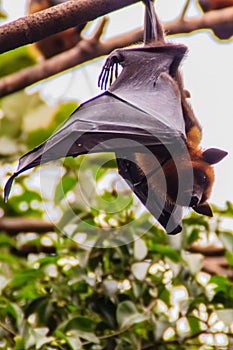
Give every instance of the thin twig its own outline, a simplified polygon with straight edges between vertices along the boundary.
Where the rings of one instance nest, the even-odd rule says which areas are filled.
[[[187,12],[188,8],[190,4],[190,0],[187,0],[182,11],[181,15],[180,16],[180,17],[181,22],[184,18]]]
[[[11,329],[3,323],[0,321],[0,328],[1,328],[7,332],[8,333],[15,337],[17,334]]]
[[[165,24],[165,29],[167,34],[171,35],[179,33],[191,33],[194,31],[202,29],[213,29],[217,25],[227,26],[228,28],[232,28],[232,36],[233,34],[233,6],[225,9],[211,11],[200,16],[181,20],[179,18],[176,20],[169,23]]]

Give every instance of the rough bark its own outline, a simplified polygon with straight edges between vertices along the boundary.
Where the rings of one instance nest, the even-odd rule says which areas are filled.
[[[83,38],[74,48],[45,61],[44,61],[39,64],[25,69],[9,76],[5,77],[0,80],[0,97],[2,97],[31,85],[39,81],[52,76],[66,70],[95,58],[96,58],[109,54],[112,50],[140,42],[143,37],[143,32],[141,28],[130,33],[127,33],[105,41],[104,42],[99,40],[104,28],[105,20],[102,21],[92,37],[88,39]],[[216,11],[212,11],[196,18],[186,19],[182,17],[172,22],[164,24],[165,30],[168,35],[182,33],[191,33],[194,31],[202,29],[211,29],[217,25],[226,24],[232,26],[232,34],[233,32],[233,8],[224,9]]]
[[[48,36],[94,19],[116,10],[138,2],[140,0],[71,0],[71,1],[55,6],[49,8],[43,11],[38,12],[28,16],[20,18],[7,24],[0,26],[0,53],[8,51],[24,45],[38,41]]]

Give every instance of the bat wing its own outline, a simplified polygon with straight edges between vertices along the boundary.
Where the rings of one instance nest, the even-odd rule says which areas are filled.
[[[185,125],[181,105],[181,101],[179,88],[173,78],[175,76],[180,63],[187,49],[184,45],[165,44],[160,46],[148,46],[140,48],[120,50],[115,50],[107,59],[101,74],[99,84],[102,87],[106,87],[109,79],[111,85],[114,66],[117,71],[118,62],[123,68],[121,74],[110,87],[108,91],[117,97],[132,104],[140,109],[157,118],[170,129],[178,131],[185,134]]]
[[[171,146],[166,142],[162,142],[158,144],[155,151],[153,146],[148,147],[154,155],[159,157],[161,164],[165,164],[167,160],[175,154],[179,154],[183,153],[184,141],[181,137],[174,137],[174,131],[183,135],[185,134],[185,125],[182,110],[182,106],[179,89],[173,77],[176,73],[180,62],[183,56],[186,51],[186,47],[179,45],[172,45],[167,44],[157,47],[149,47],[142,49],[117,50],[110,55],[105,64],[105,69],[112,75],[114,65],[118,62],[123,66],[123,73],[109,89],[113,94],[120,98],[125,98],[136,106],[139,106],[149,114],[155,114],[163,124],[163,131],[165,135],[171,132]],[[175,234],[181,231],[182,213],[182,207],[169,203],[166,198],[166,193],[158,193],[155,189],[152,182],[148,179],[148,175],[143,167],[143,163],[139,166],[134,152],[128,155],[119,151],[116,154],[119,172],[139,199],[165,229],[169,234]],[[103,80],[102,84],[106,84],[110,74],[102,73]],[[137,90],[143,91],[143,97],[145,93],[147,98],[142,98],[137,94]],[[109,78],[111,83],[112,77]]]
[[[166,229],[169,233],[178,233],[181,229],[181,210],[166,203],[154,190],[146,180],[138,178],[141,174],[134,161],[129,170],[127,156],[134,158],[135,153],[142,153],[149,148],[156,157],[158,153],[162,164],[170,157],[168,149],[175,151],[186,142],[184,122],[179,88],[173,79],[171,72],[175,73],[181,58],[185,51],[184,48],[168,46],[164,48],[150,48],[146,50],[123,50],[123,72],[108,91],[81,105],[67,120],[62,127],[44,143],[25,155],[20,159],[17,171],[8,181],[5,187],[5,199],[7,200],[13,180],[17,175],[26,170],[41,164],[67,156],[75,156],[91,152],[116,152],[117,159],[120,175],[124,178],[141,201]],[[141,68],[147,66],[151,69],[146,71]]]
[[[114,152],[122,150],[131,149],[132,152],[136,151],[143,152],[143,146],[151,147],[171,145],[178,140],[185,137],[181,130],[177,130],[164,119],[166,114],[168,119],[174,113],[182,118],[182,112],[179,97],[177,90],[170,78],[161,74],[158,80],[155,91],[153,104],[157,105],[157,112],[146,111],[137,106],[133,103],[115,95],[108,91],[81,105],[67,120],[61,128],[45,142],[20,158],[18,169],[8,181],[5,187],[5,199],[7,200],[12,183],[15,177],[25,170],[29,169],[41,164],[64,157],[71,156],[76,156],[90,152]],[[140,91],[138,93],[138,99],[146,98],[151,95],[151,91],[142,95]],[[163,107],[166,101],[166,108]],[[161,105],[161,113],[159,112],[160,108]]]
[[[162,194],[157,193],[154,188],[152,184],[146,176],[142,176],[141,174],[144,169],[138,167],[134,154],[127,157],[123,154],[117,153],[117,161],[119,173],[124,179],[132,190],[140,200],[143,204],[164,228],[170,234],[175,234],[179,233],[182,229],[182,207],[167,202],[165,197],[166,193]]]

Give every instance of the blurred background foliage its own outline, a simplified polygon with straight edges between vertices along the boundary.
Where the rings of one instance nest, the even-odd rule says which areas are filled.
[[[28,350],[77,349],[107,350],[164,349],[231,349],[233,345],[233,232],[224,228],[223,222],[233,219],[233,205],[228,201],[224,210],[214,207],[215,217],[211,220],[193,213],[185,217],[183,233],[173,237],[165,234],[130,192],[125,183],[119,179],[113,154],[103,154],[64,160],[20,176],[13,188],[11,197],[7,204],[0,197],[0,349]],[[38,94],[22,91],[0,99],[0,124],[1,190],[9,174],[14,171],[19,157],[49,137],[77,107],[77,102],[62,102],[50,105]],[[35,58],[28,48],[24,47],[1,56],[0,71],[3,76],[35,63]],[[52,218],[52,224],[46,229],[42,224]],[[55,179],[51,184],[50,177]]]

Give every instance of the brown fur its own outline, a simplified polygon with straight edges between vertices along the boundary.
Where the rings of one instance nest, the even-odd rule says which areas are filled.
[[[190,161],[187,161],[187,158],[185,154],[174,155],[162,166],[159,165],[160,162],[157,158],[158,163],[155,167],[155,156],[152,154],[146,154],[136,153],[136,162],[143,172],[141,170],[141,176],[147,176],[147,180],[155,191],[163,197],[164,181],[166,181],[167,191],[166,200],[170,203],[176,203],[180,205],[187,205],[187,203],[192,196],[192,192],[194,190],[201,193],[200,205],[207,201],[210,195],[214,180],[214,172],[212,166],[202,159],[202,149],[197,149],[189,148]],[[179,189],[179,182],[182,182],[182,189],[184,193],[180,196],[179,202],[177,202],[177,197]],[[190,173],[188,172],[193,172],[193,189],[189,189],[189,179]],[[152,175],[148,176],[156,167],[157,171]],[[180,171],[179,177],[178,179],[177,166],[179,167]]]
[[[186,173],[193,172],[193,194],[198,193],[200,197],[199,206],[205,205],[208,207],[207,201],[211,192],[214,180],[214,174],[213,167],[203,159],[203,151],[200,147],[200,144],[202,136],[202,130],[198,120],[195,115],[187,99],[188,95],[184,87],[182,76],[180,71],[178,70],[173,77],[178,87],[180,93],[187,140],[187,146],[190,157],[190,161],[183,155],[174,156],[169,160],[152,176],[148,180],[157,192],[158,194],[164,185],[163,182],[165,177],[167,186],[167,201],[176,204],[179,182],[179,180],[182,181],[182,186],[184,189],[184,195],[179,199],[184,202],[178,204],[183,205],[187,200],[186,195],[192,197],[192,193],[190,193],[190,189],[186,188]],[[137,154],[136,157],[138,166],[144,168],[145,175],[150,173],[153,169],[154,164],[153,155],[143,155]],[[156,19],[158,44],[165,45],[165,38],[162,26],[154,10],[154,15]],[[176,163],[181,170],[181,179],[178,179]],[[161,163],[160,159],[157,160]]]

